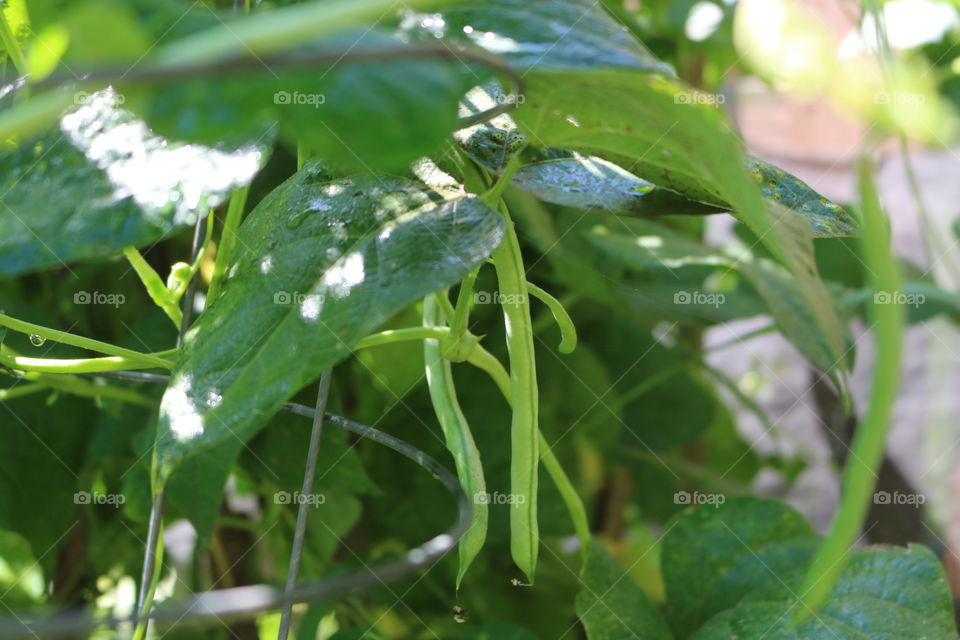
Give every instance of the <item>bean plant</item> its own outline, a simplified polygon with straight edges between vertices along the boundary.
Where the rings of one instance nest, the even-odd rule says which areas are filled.
[[[663,24],[679,2],[624,3],[583,0],[325,0],[205,3],[182,0],[6,0],[1,4],[0,188],[0,638],[562,638],[674,640],[858,638],[957,639],[951,595],[939,559],[922,541],[872,538],[867,524],[898,381],[906,308],[875,296],[929,283],[903,280],[874,178],[875,147],[886,138],[914,134],[894,112],[876,111],[857,166],[857,200],[841,207],[780,167],[750,155],[714,92],[732,61],[729,48],[692,52]],[[709,362],[703,339],[709,327],[755,316],[770,323],[715,350],[775,331],[789,342],[843,419],[856,420],[837,511],[824,537],[784,501],[756,496],[750,487],[761,471],[795,479],[803,460],[759,451],[736,425],[744,411],[770,430],[774,426],[748,391]],[[856,407],[849,382],[856,347],[847,326],[857,318],[869,322],[875,355],[869,397]],[[898,61],[883,47],[875,90],[896,91]],[[705,241],[706,220],[727,220],[737,240],[718,246]],[[720,33],[730,36],[730,2]]]

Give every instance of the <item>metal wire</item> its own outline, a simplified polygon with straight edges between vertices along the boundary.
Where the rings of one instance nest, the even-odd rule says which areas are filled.
[[[472,508],[467,496],[456,477],[437,461],[411,444],[378,430],[337,415],[324,413],[325,422],[387,447],[408,458],[427,471],[444,485],[456,498],[458,513],[457,521],[445,532],[406,552],[401,559],[361,571],[344,577],[304,583],[289,592],[267,585],[253,585],[200,593],[186,599],[161,603],[142,618],[158,622],[171,621],[178,624],[209,625],[276,609],[290,603],[308,602],[364,588],[379,586],[414,571],[451,550],[469,528]],[[0,617],[0,638],[42,638],[85,636],[95,629],[115,627],[124,623],[135,623],[141,619],[136,616],[115,616],[95,617],[86,612],[70,611],[41,617],[35,612],[19,612],[11,616]],[[298,415],[314,419],[316,410],[303,404],[286,403],[283,409]]]
[[[301,496],[306,496],[312,493],[323,423],[323,418],[328,400],[332,373],[331,369],[327,369],[321,375],[315,412],[313,418],[310,442],[302,486]],[[307,500],[301,500],[299,504],[285,591],[290,592],[295,589],[299,573],[300,561],[310,506]],[[285,603],[282,608],[278,636],[278,640],[287,640],[292,614],[292,603]]]

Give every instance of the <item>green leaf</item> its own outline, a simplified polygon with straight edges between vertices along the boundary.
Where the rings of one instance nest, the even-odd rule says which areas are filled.
[[[523,155],[530,156],[514,175],[511,185],[535,195],[541,200],[559,205],[605,211],[626,215],[641,216],[675,214],[698,215],[721,212],[723,208],[694,201],[642,179],[611,162],[595,156],[589,156],[554,148],[539,148]],[[501,114],[492,119],[455,132],[454,137],[464,152],[483,167],[494,173],[501,173],[510,158],[526,146],[527,140],[509,114]],[[472,116],[510,100],[496,81],[472,88],[460,105],[461,116]]]
[[[582,589],[576,598],[576,613],[584,626],[589,640],[627,640],[637,638],[645,640],[672,640],[673,636],[661,615],[645,593],[617,564],[611,555],[595,541],[591,547],[587,562],[581,572]]]
[[[281,136],[292,145],[304,144],[316,155],[340,166],[369,170],[373,168],[400,169],[414,159],[435,152],[458,125],[457,103],[475,78],[460,61],[433,56],[401,55],[407,44],[391,34],[377,29],[365,29],[301,47],[291,57],[327,56],[322,61],[289,65],[267,62],[256,68],[230,71],[163,84],[146,92],[143,116],[157,131],[171,138],[211,144],[225,141],[234,145],[257,139],[279,122]],[[371,56],[357,61],[348,57],[364,54]]]
[[[816,237],[840,237],[855,236],[859,234],[859,225],[843,208],[820,195],[801,180],[783,170],[756,158],[748,157],[748,171],[760,186],[763,196],[801,214],[809,223]]]
[[[502,55],[513,67],[520,69],[535,68],[540,66],[575,69],[606,67],[628,68],[668,74],[674,73],[668,65],[658,60],[621,25],[611,18],[597,3],[586,0],[554,0],[550,2],[527,2],[523,0],[475,0],[460,3],[443,13],[444,29],[442,34],[450,40],[481,47]],[[423,29],[420,34],[424,38],[435,38],[437,33],[429,29]]]
[[[720,111],[693,98],[693,89],[665,74],[646,49],[598,7],[582,0],[536,5],[510,0],[485,3],[483,12],[457,8],[444,15],[451,32],[463,38],[463,26],[476,45],[504,53],[509,61],[524,74],[524,102],[512,113],[522,134],[539,145],[599,156],[629,170],[639,177],[697,201],[727,206],[753,230],[774,256],[796,276],[802,302],[821,332],[829,355],[821,365],[831,377],[848,406],[848,365],[839,322],[832,301],[816,275],[809,238],[812,230],[830,228],[824,221],[806,222],[803,232],[788,219],[803,215],[762,196],[757,179],[751,176],[741,143]],[[807,205],[813,197],[800,182],[791,181],[767,187],[770,197],[779,196],[781,203]],[[597,42],[593,37],[601,28],[605,24],[610,42]],[[764,179],[764,164],[751,166]],[[827,214],[820,208],[815,213],[822,218]]]
[[[712,266],[738,272],[756,289],[784,336],[814,365],[823,371],[832,371],[837,360],[831,336],[826,331],[814,309],[810,306],[804,279],[791,273],[780,264],[768,259],[755,257],[746,249],[717,250],[702,245],[690,238],[651,221],[630,220],[621,225],[633,233],[634,237],[612,232],[607,228],[598,226],[588,236],[596,246],[634,268],[642,270],[666,269],[672,272],[684,267],[699,266]],[[692,300],[691,292],[678,291],[675,295],[687,296],[679,300],[679,304],[688,305]],[[796,239],[808,232],[801,227],[792,238]],[[807,250],[798,248],[797,255],[807,257]],[[723,305],[726,301],[726,296],[717,299]]]
[[[101,259],[120,251],[123,246],[145,246],[196,221],[196,217],[222,201],[233,189],[249,182],[265,160],[264,148],[252,147],[229,153],[197,145],[179,145],[153,134],[142,122],[120,106],[120,95],[106,91],[80,97],[84,103],[61,119],[59,128],[0,156],[0,276],[9,276],[87,259]]]
[[[348,356],[350,347],[406,305],[431,292],[457,282],[490,254],[503,237],[503,219],[475,196],[452,193],[446,196],[403,179],[363,174],[333,181],[316,163],[311,163],[267,196],[241,225],[237,255],[229,269],[224,291],[187,334],[182,353],[162,402],[157,441],[158,458],[167,474],[185,457],[226,442],[247,439],[289,398],[328,367]]]
[[[640,178],[611,162],[595,156],[587,156],[575,152],[567,153],[548,150],[551,157],[520,167],[512,180],[512,185],[534,194],[542,200],[564,206],[605,211],[622,215],[642,216],[663,215],[702,215],[720,212],[722,208],[690,200]]]
[[[815,550],[816,540],[809,525],[799,513],[781,502],[747,497],[728,498],[720,507],[705,506],[681,513],[668,523],[662,543],[662,568],[671,622],[679,638],[687,637],[713,615],[733,606],[756,586],[776,579],[777,572],[797,565],[804,566]],[[779,547],[776,553],[766,551],[771,546],[788,541],[797,547]]]
[[[920,640],[945,640],[957,638],[951,595],[942,566],[936,556],[927,547],[912,545],[908,548],[869,548],[852,552],[846,566],[823,608],[797,627],[792,626],[792,617],[803,578],[802,572],[781,576],[767,588],[758,588],[740,602],[737,606],[713,618],[693,636],[695,640],[711,640],[776,638],[782,640],[860,640],[864,638],[910,638]]]

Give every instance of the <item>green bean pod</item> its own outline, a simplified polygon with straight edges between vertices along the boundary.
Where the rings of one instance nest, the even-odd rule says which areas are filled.
[[[485,480],[479,452],[474,441],[469,425],[458,403],[450,362],[443,358],[440,341],[436,339],[424,339],[424,356],[427,382],[432,403],[443,432],[447,448],[453,456],[459,480],[472,503],[471,525],[458,547],[460,564],[456,581],[458,589],[467,570],[484,545],[488,524],[488,509]],[[434,296],[424,298],[423,325],[430,328],[441,326],[441,312]]]
[[[505,300],[512,301],[502,305],[504,315],[510,366],[510,382],[512,393],[511,456],[511,502],[510,506],[511,554],[515,563],[526,575],[528,583],[533,584],[538,554],[539,540],[537,516],[537,499],[539,452],[538,393],[532,325],[526,278],[519,244],[514,225],[505,206],[501,203],[500,208],[506,219],[507,227],[504,239],[493,255],[500,294]]]

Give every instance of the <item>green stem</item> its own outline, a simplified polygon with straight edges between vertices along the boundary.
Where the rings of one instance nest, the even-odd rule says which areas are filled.
[[[117,356],[81,359],[54,359],[11,356],[0,352],[0,364],[15,370],[62,374],[92,373],[125,370],[133,370],[153,368],[161,368],[172,369],[174,363],[170,361],[159,361],[163,364],[136,359],[136,360]]]
[[[19,44],[1,7],[0,9],[0,37],[19,75],[23,75],[27,73],[27,66]]]
[[[529,293],[546,304],[561,332],[561,342],[557,350],[564,354],[569,354],[575,350],[577,343],[577,335],[575,326],[571,318],[561,302],[551,294],[534,284],[527,281],[527,288]]]
[[[467,359],[467,362],[479,368],[487,373],[493,380],[509,404],[512,402],[512,393],[510,375],[499,360],[480,345],[476,344]]]
[[[142,618],[137,624],[133,636],[133,640],[143,640],[149,624],[149,619],[144,617],[150,613],[159,579],[164,550],[162,541],[163,533],[160,513],[162,504],[163,491],[155,489],[154,506],[151,515],[151,529],[155,529],[155,540],[151,541],[148,539],[147,551],[148,556],[152,554],[153,560],[149,565],[150,570],[146,571],[144,577],[149,577],[149,585],[145,585],[142,580],[141,587],[143,595],[138,608],[138,617]]]
[[[446,327],[432,326],[420,326],[393,330],[389,330],[366,336],[356,343],[352,349],[356,350],[403,341],[429,339],[442,339],[447,337],[451,331]]]
[[[461,281],[458,293],[457,302],[452,316],[448,316],[449,320],[450,330],[454,340],[458,340],[466,335],[469,328],[469,314],[473,299],[474,286],[482,265],[475,268]]]
[[[579,541],[582,561],[586,563],[590,547],[591,535],[586,510],[576,490],[557,459],[542,433],[538,431],[541,461],[557,488],[572,520],[575,532]]]
[[[237,235],[250,187],[245,186],[235,190],[232,194],[229,202],[223,230],[221,234],[212,276],[207,295],[208,304],[212,303],[219,295],[222,287],[222,283],[236,244]]]
[[[127,359],[141,363],[140,369],[152,366],[163,368],[169,368],[173,365],[168,361],[150,354],[145,354],[96,340],[83,337],[19,320],[0,313],[0,325],[25,334],[34,335],[57,342]]]
[[[844,566],[844,558],[859,536],[875,487],[876,472],[882,461],[892,408],[899,383],[903,327],[906,321],[903,306],[893,303],[872,305],[876,357],[872,373],[872,384],[867,409],[855,435],[842,477],[842,492],[839,509],[814,561],[809,570],[800,593],[800,607],[795,611],[794,620],[799,623],[825,603]],[[895,292],[899,290],[900,279],[896,260],[891,252],[888,221],[880,205],[872,175],[872,166],[868,158],[862,157],[858,166],[860,194],[863,216],[863,253],[867,271],[875,291]]]
[[[153,302],[164,311],[178,329],[182,321],[182,313],[176,301],[159,275],[146,261],[135,247],[129,246],[123,248],[123,254],[140,278]]]
[[[37,382],[26,384],[19,384],[12,388],[0,389],[0,401],[7,401],[34,393],[42,391],[49,388],[47,385]]]
[[[509,160],[502,172],[493,185],[487,192],[483,194],[482,199],[493,208],[497,208],[503,195],[510,183],[513,176],[520,166],[520,160],[519,155],[514,154]]]
[[[149,396],[128,389],[115,387],[104,384],[96,384],[82,378],[70,375],[54,374],[48,374],[34,372],[23,375],[25,379],[30,380],[49,388],[74,395],[96,398],[106,398],[153,408],[157,402]]]

